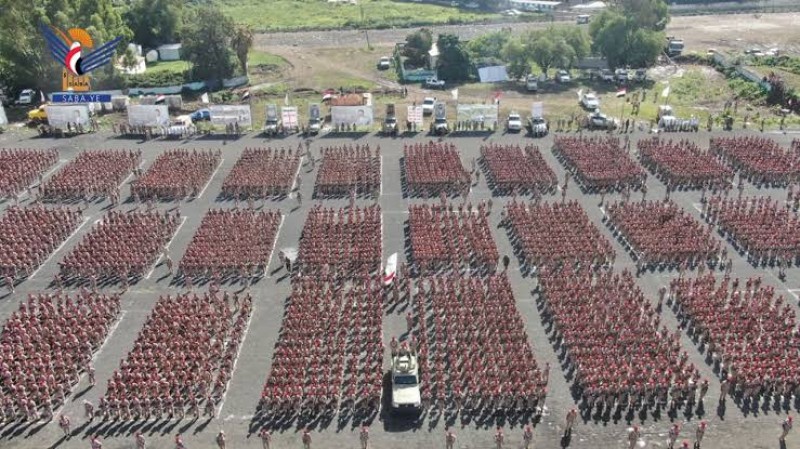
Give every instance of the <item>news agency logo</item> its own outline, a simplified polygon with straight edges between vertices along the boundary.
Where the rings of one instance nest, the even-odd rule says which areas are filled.
[[[62,72],[62,90],[66,92],[73,92],[77,94],[53,94],[53,102],[80,103],[92,101],[103,102],[110,102],[110,95],[90,94],[91,87],[89,73],[109,63],[122,37],[118,37],[113,40],[95,48],[93,40],[86,30],[79,28],[71,28],[65,33],[57,27],[43,24],[40,27],[48,47],[54,59],[65,67]]]

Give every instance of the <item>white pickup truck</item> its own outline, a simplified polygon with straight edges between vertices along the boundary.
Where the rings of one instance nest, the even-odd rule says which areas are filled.
[[[393,356],[391,369],[392,381],[392,390],[391,407],[394,412],[403,413],[419,413],[422,408],[417,356],[409,353],[401,354]]]

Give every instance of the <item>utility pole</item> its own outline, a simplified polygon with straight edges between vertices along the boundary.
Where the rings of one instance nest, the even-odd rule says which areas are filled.
[[[367,43],[367,49],[371,49],[371,46],[369,41],[368,30],[365,23],[365,16],[364,12],[363,5],[359,4],[359,6],[361,18],[362,27],[364,28],[366,43]]]

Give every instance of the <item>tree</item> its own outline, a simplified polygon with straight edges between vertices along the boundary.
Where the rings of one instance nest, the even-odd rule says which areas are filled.
[[[528,33],[528,37],[525,43],[526,50],[529,56],[529,59],[536,63],[545,75],[553,65],[555,57],[555,44],[551,35],[545,32],[539,31]]]
[[[473,59],[497,58],[500,55],[504,47],[510,39],[511,35],[510,31],[500,30],[502,31],[491,32],[477,37],[469,41],[467,47],[470,54]]]
[[[61,89],[61,72],[64,66],[53,59],[39,29],[40,24],[54,25],[63,30],[74,28],[84,28],[98,45],[104,43],[118,36],[123,38],[118,48],[124,48],[130,40],[132,33],[111,0],[82,1],[78,0],[34,0],[27,2],[12,0],[0,0],[0,44],[0,66],[4,66],[3,73],[4,82],[11,88],[33,88],[52,91]],[[92,73],[93,85],[102,85],[114,75],[113,63]]]
[[[132,69],[138,65],[138,61],[134,52],[131,48],[127,48],[125,51],[121,60],[122,67],[129,70]]]
[[[470,57],[464,45],[455,34],[440,34],[437,40],[437,45],[439,52],[439,56],[437,60],[437,72],[440,78],[452,82],[458,82],[467,80],[473,72],[473,69]]]
[[[502,58],[507,64],[507,72],[511,78],[522,78],[530,72],[530,63],[526,49],[522,42],[519,38],[512,38],[505,44],[500,53]]]
[[[232,45],[241,66],[243,72],[246,76],[247,72],[247,61],[249,52],[253,45],[254,37],[252,28],[248,25],[237,25],[232,41]]]
[[[664,0],[622,0],[620,5],[622,10],[628,18],[632,21],[636,28],[642,28],[653,31],[663,31],[666,27],[669,21],[669,17],[668,6]]]
[[[659,19],[660,15],[643,10],[642,15],[635,11],[626,11],[622,9],[612,9],[602,12],[590,25],[590,35],[592,39],[592,49],[606,58],[608,65],[612,68],[627,66],[644,67],[651,65],[656,61],[663,48],[665,40],[663,32],[657,30],[661,22],[667,19]],[[657,0],[624,0],[628,2],[638,2],[646,6]]]
[[[428,54],[432,47],[433,39],[431,31],[425,28],[422,28],[407,36],[403,54],[408,60],[409,64],[416,67],[422,67],[427,65],[428,59]]]
[[[628,25],[624,16],[617,12],[607,10],[602,13],[591,22],[590,27],[590,34],[592,38],[592,46],[594,51],[604,56],[610,68],[614,68],[625,65],[628,48]]]
[[[133,35],[134,42],[148,49],[158,47],[159,45],[176,42],[180,29],[183,11],[183,2],[179,0],[136,0],[125,15],[126,20],[130,25]]]
[[[231,41],[235,31],[233,22],[223,14],[217,6],[211,5],[204,5],[193,11],[191,18],[186,21],[181,33],[181,37],[183,45],[182,50],[185,59],[193,64],[193,75],[194,79],[215,80],[220,80],[232,75],[234,71],[233,52],[231,48]]]

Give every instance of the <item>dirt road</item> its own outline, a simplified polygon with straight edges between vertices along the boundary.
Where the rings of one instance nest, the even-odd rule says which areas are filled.
[[[778,13],[776,14],[750,14],[683,16],[673,17],[667,29],[667,34],[682,37],[690,50],[703,51],[709,47],[721,49],[735,48],[744,49],[750,46],[777,47],[792,51],[800,52],[800,27],[796,27],[800,20],[800,13]],[[366,45],[367,33],[372,46],[392,45],[403,40],[415,28],[398,28],[392,29],[363,31],[351,30],[299,32],[281,33],[263,33],[256,35],[255,47],[270,52],[272,47],[331,48],[361,47]],[[529,30],[547,28],[551,23],[522,23],[518,24],[459,25],[430,27],[435,35],[441,33],[454,33],[463,39],[469,39],[488,32],[510,27],[515,35]]]

